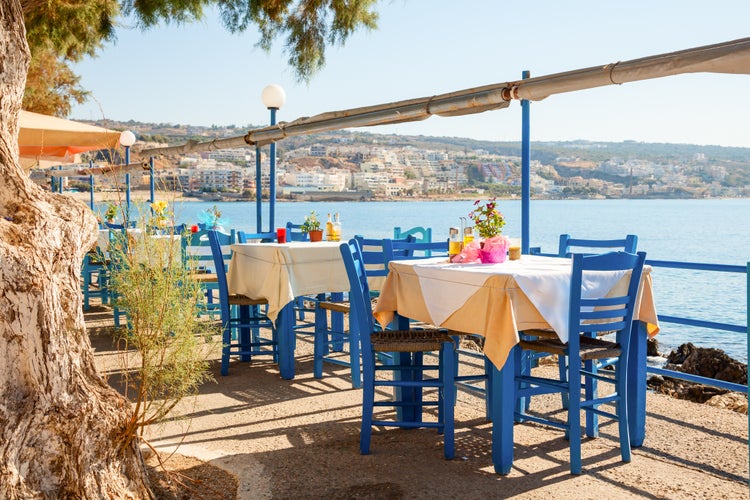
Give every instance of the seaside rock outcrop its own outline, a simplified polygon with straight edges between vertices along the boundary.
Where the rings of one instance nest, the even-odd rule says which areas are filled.
[[[660,356],[659,349],[658,351],[659,344],[657,339],[653,338],[649,338],[647,341],[647,356],[651,357]]]
[[[695,347],[691,342],[680,346],[669,354],[665,369],[673,370],[705,377],[747,385],[747,365],[732,358],[720,349]],[[679,398],[701,403],[712,401],[708,404],[728,408],[745,413],[747,412],[747,394],[733,393],[727,390],[680,380],[668,377],[652,377],[649,381],[649,386],[658,391]]]

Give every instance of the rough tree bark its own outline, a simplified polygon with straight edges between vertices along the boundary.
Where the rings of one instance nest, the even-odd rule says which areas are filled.
[[[18,164],[17,123],[29,58],[20,0],[1,0],[0,5],[0,354],[0,498],[151,498],[137,441],[120,436],[130,410],[126,400],[108,386],[96,372],[83,318],[78,277],[83,254],[95,242],[96,222],[92,213],[81,203],[67,197],[46,192],[31,181]]]

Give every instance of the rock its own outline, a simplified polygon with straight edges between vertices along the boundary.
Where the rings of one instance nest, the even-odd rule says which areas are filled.
[[[658,350],[658,340],[654,338],[649,338],[647,341],[647,356],[652,357],[656,356],[660,356],[660,354]]]
[[[748,401],[747,394],[736,392],[729,392],[729,393],[714,396],[707,400],[705,404],[712,406],[727,409],[741,413],[748,414]]]
[[[720,349],[706,348],[699,348],[689,343],[680,346],[669,354],[665,368],[671,370],[747,385],[747,365],[739,362],[730,357]],[[746,395],[743,403],[742,398],[732,395],[742,393],[731,393],[727,390],[666,377],[651,377],[648,382],[649,386],[658,391],[675,397],[701,403],[713,401],[712,405],[731,409],[742,412],[747,412],[747,400]]]

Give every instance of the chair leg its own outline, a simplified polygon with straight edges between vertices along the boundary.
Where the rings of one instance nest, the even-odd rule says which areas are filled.
[[[581,446],[580,399],[581,386],[580,361],[569,360],[568,363],[569,380],[568,384],[569,390],[568,421],[568,426],[570,457],[570,468],[572,474],[581,474],[582,465],[581,462]]]
[[[587,411],[585,415],[586,435],[593,438],[598,437],[598,415],[591,411]],[[586,377],[584,391],[586,400],[592,400],[596,398],[598,393],[598,381],[592,377]],[[595,374],[597,371],[597,361],[588,360],[584,362],[584,369]]]
[[[373,367],[375,362],[373,350],[364,354],[372,358],[370,362],[364,364],[364,371],[363,375],[364,379],[362,415],[362,420],[360,438],[360,452],[365,455],[370,453],[370,445],[372,429],[374,398],[374,382],[375,376]]]
[[[558,361],[559,381],[563,382],[567,381],[568,366],[567,368],[568,358],[562,355],[557,355]],[[565,392],[561,392],[561,400],[563,409],[568,409],[569,394]]]
[[[323,364],[323,358],[325,354],[328,337],[327,311],[317,306],[315,313],[314,342],[314,377],[319,379],[322,378]]]
[[[629,416],[627,410],[627,395],[628,391],[627,382],[627,376],[623,367],[617,365],[616,370],[618,370],[617,376],[616,389],[619,396],[620,400],[616,402],[616,412],[618,416],[619,437],[621,452],[621,457],[624,462],[631,462],[631,450],[629,424]]]
[[[440,375],[442,386],[440,390],[441,396],[442,394],[440,405],[442,417],[444,440],[444,457],[449,460],[454,459],[455,449],[454,426],[455,384],[454,380],[457,367],[454,355],[455,350],[453,344],[445,342],[442,346],[440,358]]]
[[[349,338],[350,362],[350,367],[352,383],[353,388],[358,389],[362,387],[361,359],[360,346],[360,340],[358,331],[350,325]]]
[[[228,324],[223,329],[222,342],[223,342],[222,347],[221,370],[221,375],[224,376],[228,375],[230,354],[230,346],[232,339],[231,329]]]

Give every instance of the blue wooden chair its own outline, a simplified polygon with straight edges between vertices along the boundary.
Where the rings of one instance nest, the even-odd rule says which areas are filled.
[[[276,329],[274,324],[266,315],[261,313],[259,305],[267,305],[266,299],[254,299],[241,295],[229,294],[223,248],[221,244],[221,235],[217,231],[209,230],[208,236],[214,267],[216,271],[219,296],[219,308],[221,313],[222,337],[221,375],[228,375],[230,356],[239,356],[241,361],[250,361],[252,356],[263,355],[271,355],[274,361],[278,361],[278,338]],[[262,328],[271,330],[271,339],[260,336],[258,331]],[[237,335],[232,334],[237,331]]]
[[[374,331],[373,316],[365,266],[359,246],[355,238],[346,243],[342,243],[340,249],[351,288],[349,293],[351,309],[350,327],[360,338],[362,349],[363,381],[363,405],[360,441],[360,452],[369,455],[372,429],[372,425],[408,428],[435,428],[444,434],[444,457],[451,460],[454,455],[454,392],[453,387],[456,370],[454,362],[454,340],[440,330],[428,329],[420,330]],[[377,352],[399,353],[399,364],[376,365]],[[395,420],[386,420],[374,415],[374,407],[394,407],[399,409]],[[394,399],[386,401],[375,401],[375,389],[389,387],[394,389]],[[433,365],[423,364],[424,352],[440,351],[438,363]],[[437,421],[427,421],[421,411],[426,407],[437,407]],[[437,395],[435,400],[422,398],[422,390],[428,388],[436,389]],[[437,371],[437,377],[426,378],[424,374]],[[391,375],[383,377],[378,373]]]
[[[276,241],[277,237],[276,232],[258,233],[247,233],[239,229],[236,233],[238,243],[246,243],[249,241],[256,241],[265,243],[268,242],[272,242]]]
[[[215,292],[218,288],[218,280],[211,248],[208,236],[208,230],[200,230],[194,233],[185,232],[181,234],[181,244],[183,263],[191,269],[191,278],[199,282],[205,294],[206,300],[205,306],[201,312],[211,314],[218,309],[215,299]],[[224,255],[230,255],[229,245],[236,242],[236,233],[233,228],[229,233],[216,233],[223,250]]]
[[[306,313],[314,314],[316,307],[308,307],[305,303],[315,303],[317,299],[310,297],[296,297],[294,308],[296,313],[294,328],[295,330],[304,329],[314,326],[314,321],[309,321],[305,319]],[[302,224],[296,224],[290,221],[286,225],[286,234],[287,242],[304,241],[309,241],[309,235],[301,230]]]
[[[361,388],[361,369],[359,339],[356,335],[356,330],[352,336],[351,330],[345,330],[343,316],[350,313],[350,305],[347,300],[335,300],[320,295],[317,305],[315,317],[314,376],[322,379],[324,362],[349,367],[351,371],[352,384],[354,388]],[[384,245],[385,239],[369,239],[359,235],[355,237],[360,246],[360,250],[365,267],[371,299],[375,299],[379,294],[379,290],[373,290],[372,285],[379,286],[377,280],[384,279],[388,273],[388,261]],[[348,359],[342,359],[340,353],[344,352],[346,343],[350,346]],[[413,237],[409,236],[403,241],[413,241]],[[379,356],[379,360],[384,360],[386,356]],[[408,255],[405,251],[399,253],[404,256]],[[330,323],[327,315],[330,310]]]
[[[98,250],[88,252],[84,257],[82,265],[81,274],[83,282],[82,287],[84,301],[83,308],[87,312],[90,308],[90,298],[99,297],[103,306],[109,303],[108,275],[108,265],[105,257],[103,253]]]
[[[489,375],[491,367],[490,362],[481,351],[460,347],[463,340],[471,340],[480,348],[483,344],[483,337],[467,333],[452,331],[448,333],[455,338],[459,346],[455,352],[455,363],[460,371],[461,362],[475,360],[472,364],[480,363],[483,367],[483,373],[479,375],[472,374],[456,375],[455,380],[458,387],[473,393],[480,394],[485,400],[487,418],[491,419],[490,391],[488,387],[491,381]],[[407,242],[386,240],[387,261],[405,259],[425,258],[443,256],[448,257],[449,244],[448,240],[436,242]]]
[[[288,242],[295,241],[309,241],[309,235],[301,230],[302,226],[301,224],[295,224],[290,221],[286,223],[286,237]]]
[[[522,398],[533,395],[558,392],[566,394],[568,400],[567,419],[565,423],[524,412],[516,412],[517,421],[529,421],[548,425],[565,430],[570,448],[570,469],[573,474],[581,474],[581,436],[580,411],[584,410],[587,414],[607,417],[617,421],[622,460],[629,463],[631,456],[627,407],[627,367],[633,315],[645,257],[645,253],[612,252],[605,254],[587,256],[574,253],[570,292],[570,304],[568,320],[569,338],[566,344],[557,339],[520,340],[520,349],[515,350],[516,370],[515,377],[517,397]],[[582,272],[630,270],[629,283],[626,294],[603,298],[582,298]],[[568,359],[566,380],[533,376],[522,372],[520,361],[523,351],[551,353]],[[581,395],[582,377],[587,384],[591,380],[612,384],[614,391],[602,396],[594,392],[586,391],[582,400]],[[582,364],[603,359],[612,359],[609,370],[591,371],[586,364],[582,369]],[[596,338],[597,333],[615,334],[614,342]],[[606,404],[614,404],[614,412],[606,411],[600,407]]]
[[[423,243],[427,243],[432,242],[432,231],[430,227],[426,228],[419,226],[404,230],[400,227],[394,227],[393,240],[402,240],[410,237],[412,241]]]
[[[620,250],[630,253],[635,253],[637,248],[637,235],[627,235],[623,238],[615,239],[599,239],[573,238],[568,234],[560,234],[557,257],[569,257],[575,252],[584,255],[592,255],[600,253],[604,250]],[[534,329],[520,332],[522,337],[527,339],[540,338],[556,339],[557,335],[552,329]],[[539,358],[547,356],[548,354],[538,352],[534,353],[529,352],[522,359],[524,373],[530,373],[531,368],[537,364]],[[567,372],[564,358],[558,357],[558,363],[560,380],[564,380]],[[567,396],[563,394],[563,407],[567,408]],[[604,361],[597,364],[599,369],[605,366],[608,362]],[[525,409],[529,408],[530,398],[524,401]],[[592,378],[591,383],[595,388],[596,380]],[[593,370],[598,367],[594,366],[588,368]]]

